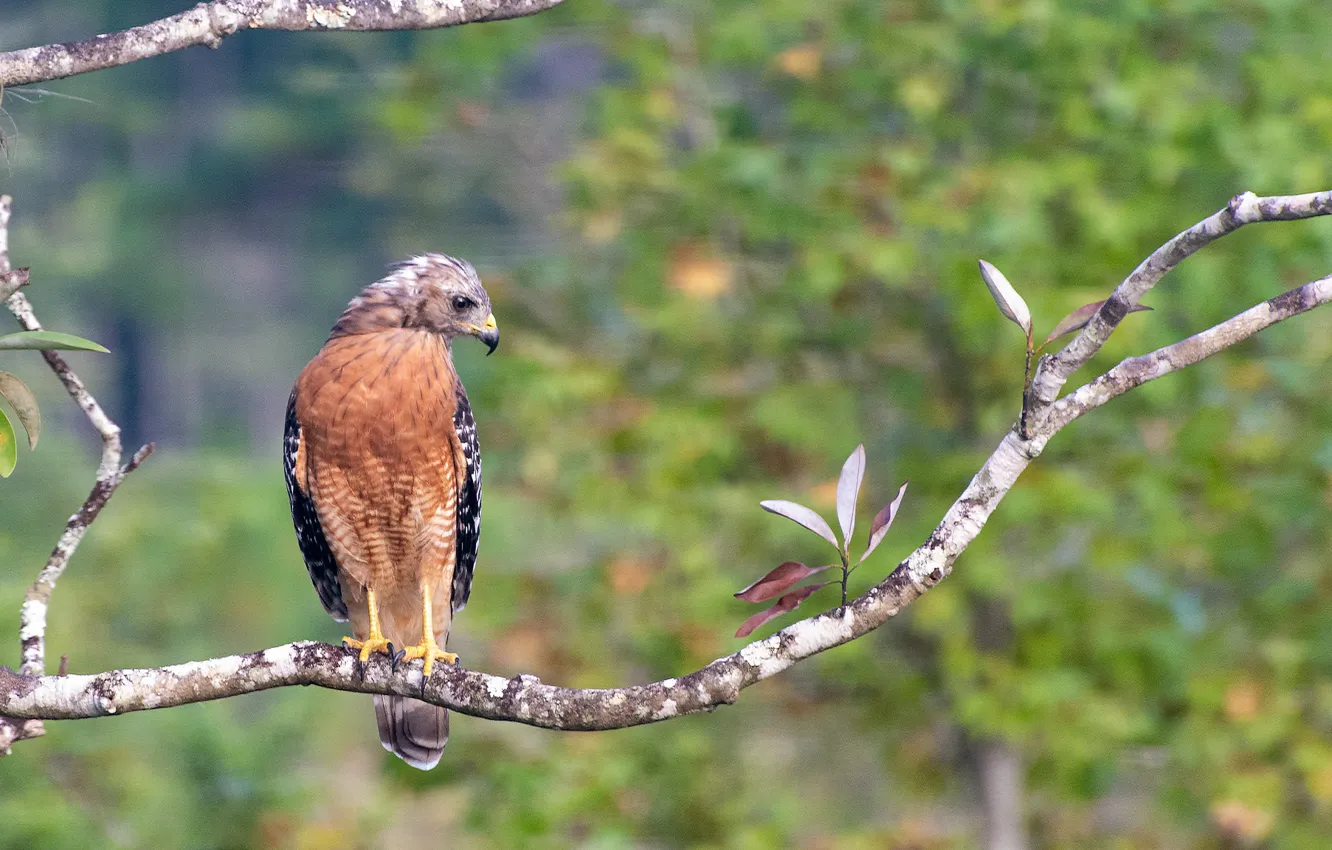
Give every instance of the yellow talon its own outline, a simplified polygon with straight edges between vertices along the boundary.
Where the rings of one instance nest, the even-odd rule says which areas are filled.
[[[367,661],[370,655],[377,651],[390,654],[391,643],[382,634],[377,608],[377,604],[374,591],[367,587],[367,601],[369,613],[369,633],[366,639],[362,641],[352,637],[344,637],[343,642],[349,649],[360,649],[359,660],[363,666]]]
[[[423,668],[423,676],[428,679],[432,673],[434,660],[439,660],[446,664],[457,664],[458,655],[446,651],[437,644],[434,637],[432,609],[432,593],[428,586],[422,585],[423,610],[423,629],[422,642],[418,645],[406,647],[404,657],[408,661],[418,658],[424,659]]]
[[[428,678],[431,674],[434,661],[439,660],[446,664],[457,664],[458,656],[453,653],[445,651],[436,645],[434,640],[431,636],[423,644],[405,648],[405,660],[420,658],[424,659],[423,675]]]
[[[390,642],[381,635],[377,637],[372,635],[364,641],[349,637],[344,637],[343,642],[352,650],[360,649],[359,660],[362,664],[367,662],[370,655],[375,652],[389,653]]]

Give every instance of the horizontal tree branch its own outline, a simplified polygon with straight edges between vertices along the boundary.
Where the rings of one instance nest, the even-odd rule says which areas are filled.
[[[375,657],[358,677],[354,657],[345,650],[322,643],[299,642],[254,653],[150,669],[117,670],[95,675],[27,676],[0,669],[0,713],[17,718],[64,719],[87,718],[199,702],[295,684],[311,684],[345,691],[412,696],[474,716],[573,731],[625,728],[712,709],[736,701],[740,691],[818,653],[857,638],[877,628],[949,575],[957,558],[978,535],[1007,492],[1052,436],[1078,416],[1141,384],[1192,364],[1273,324],[1332,300],[1331,276],[1290,291],[1184,341],[1123,363],[1055,404],[1034,421],[1031,439],[1022,440],[1013,426],[925,542],[897,566],[888,577],[845,606],[803,620],[685,676],[637,686],[612,689],[569,689],[543,684],[535,676],[498,677],[457,667],[440,666],[428,682],[414,663],[393,670],[385,658]]]
[[[113,67],[199,45],[217,48],[223,39],[243,29],[302,31],[375,31],[432,29],[528,16],[559,5],[560,0],[364,0],[212,0],[181,13],[123,31],[77,41],[0,53],[0,88],[58,79]]]

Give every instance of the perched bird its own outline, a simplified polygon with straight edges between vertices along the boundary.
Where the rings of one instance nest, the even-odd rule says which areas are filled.
[[[393,660],[422,658],[427,679],[435,662],[456,663],[456,656],[444,650],[452,618],[468,601],[478,548],[481,517],[481,461],[473,413],[450,356],[453,338],[474,335],[494,351],[499,339],[488,296],[471,264],[442,254],[426,254],[402,263],[351,301],[333,328],[327,341],[298,377],[286,411],[283,465],[296,534],[310,576],[324,608],[338,621],[350,621],[353,636],[343,639],[364,664],[373,652],[387,652]],[[420,770],[437,765],[449,736],[446,709],[397,695],[373,697],[382,746]]]

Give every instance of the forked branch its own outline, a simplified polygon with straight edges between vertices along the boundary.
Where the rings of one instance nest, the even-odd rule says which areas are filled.
[[[508,679],[455,667],[440,667],[426,683],[415,664],[392,670],[386,660],[373,659],[362,678],[356,675],[352,656],[340,648],[313,642],[299,642],[254,653],[151,669],[119,670],[88,676],[25,676],[0,669],[0,712],[16,718],[77,719],[179,705],[296,684],[310,684],[340,690],[413,696],[474,716],[564,730],[604,730],[644,724],[707,710],[736,701],[740,691],[804,659],[875,630],[950,574],[957,558],[977,536],[1006,493],[1054,435],[1073,420],[1128,390],[1204,359],[1283,320],[1332,301],[1332,277],[1325,277],[1264,302],[1188,339],[1123,362],[1071,394],[1036,411],[1029,440],[1010,430],[924,543],[904,559],[888,577],[845,606],[805,619],[683,677],[618,689],[568,689],[544,684],[528,674]],[[1152,254],[1165,260],[1147,263],[1115,292],[1132,303],[1185,255],[1244,222],[1314,217],[1332,212],[1331,193],[1259,200],[1246,192],[1228,207]],[[1074,345],[1099,347],[1118,322],[1113,310],[1076,339]],[[1222,232],[1210,227],[1220,216],[1224,217]]]
[[[47,350],[41,354],[75,403],[83,410],[102,440],[101,457],[91,492],[80,508],[68,519],[64,530],[46,563],[26,593],[20,614],[21,674],[33,678],[44,674],[45,638],[48,605],[55,586],[89,527],[124,478],[152,452],[151,443],[140,448],[127,464],[122,465],[122,448],[119,427],[106,414],[59,352]],[[40,720],[17,722],[5,718],[4,703],[0,700],[0,754],[6,754],[12,741],[39,736],[44,732]],[[43,330],[26,296],[15,287],[4,303],[26,332]],[[8,226],[12,211],[12,198],[0,195],[0,276],[7,275],[11,266],[8,248]],[[25,285],[29,277],[24,273],[21,280]]]
[[[1247,224],[1305,219],[1332,214],[1332,190],[1298,195],[1259,197],[1249,191],[1233,197],[1226,207],[1177,235],[1152,253],[1117,287],[1082,331],[1058,355],[1042,358],[1032,382],[1032,398],[1039,405],[1053,404],[1066,380],[1098,352],[1121,321],[1167,273],[1198,250]]]

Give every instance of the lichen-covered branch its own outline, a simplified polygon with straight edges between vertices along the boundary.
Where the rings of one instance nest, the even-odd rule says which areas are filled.
[[[6,301],[12,293],[27,285],[29,281],[28,268],[0,272],[0,301]],[[0,249],[0,254],[7,254],[7,249]],[[8,210],[3,214],[8,215]]]
[[[123,467],[120,429],[106,414],[65,360],[55,351],[43,351],[42,355],[75,403],[82,409],[102,439],[102,453],[91,492],[79,510],[70,517],[48,560],[27,592],[20,613],[21,672],[29,677],[44,674],[45,638],[48,605],[52,591],[90,525],[124,478],[145,459],[152,449],[152,444],[144,446]],[[43,330],[27,297],[15,287],[4,303],[25,331]],[[8,226],[12,211],[12,198],[0,195],[0,280],[9,273]],[[0,754],[5,754],[13,741],[42,734],[40,724],[24,724],[22,729],[0,717]],[[27,274],[21,276],[22,284],[27,282]]]
[[[323,643],[299,642],[254,653],[151,669],[121,670],[88,676],[22,676],[0,669],[0,711],[18,718],[67,719],[86,718],[200,702],[294,684],[316,685],[341,690],[414,696],[473,716],[572,731],[604,730],[640,725],[707,710],[736,701],[740,691],[822,651],[846,643],[876,629],[948,575],[956,558],[974,539],[1034,454],[1010,431],[928,539],[883,580],[846,606],[806,619],[683,677],[618,689],[569,689],[543,684],[534,675],[503,678],[455,667],[438,667],[423,691],[419,666],[403,665],[394,673],[385,659],[372,658],[363,678],[357,676],[351,653]]]
[[[525,675],[508,679],[455,667],[438,666],[423,691],[419,665],[401,665],[395,673],[385,658],[373,657],[362,678],[356,674],[353,655],[339,647],[313,642],[299,642],[253,653],[152,669],[120,670],[94,675],[30,677],[0,669],[0,712],[19,718],[66,719],[87,718],[194,703],[295,684],[316,685],[340,690],[413,696],[479,717],[571,731],[607,730],[645,724],[711,709],[735,701],[742,689],[779,673],[799,661],[873,631],[943,578],[1029,461],[1010,432],[928,540],[886,578],[847,606],[804,620],[687,675],[649,684],[615,689],[568,689],[541,683],[536,677]]]
[[[306,31],[350,30],[359,31],[430,29],[515,18],[535,14],[559,4],[560,0],[312,0],[212,0],[181,13],[123,31],[77,41],[0,53],[0,88],[63,78],[113,67],[199,45],[217,48],[223,39],[243,29]]]
[[[0,669],[0,712],[15,718],[75,719],[174,706],[296,684],[317,685],[340,690],[413,696],[474,716],[563,730],[584,731],[623,728],[708,710],[736,701],[740,691],[824,650],[846,643],[879,627],[950,574],[957,557],[969,546],[1030,462],[1040,454],[1051,437],[1077,417],[1136,386],[1192,364],[1280,321],[1332,300],[1332,276],[1280,295],[1180,343],[1126,361],[1053,405],[1042,408],[1032,421],[1031,438],[1023,440],[1015,427],[1009,431],[929,537],[883,580],[847,605],[801,621],[687,675],[648,684],[616,689],[568,689],[541,683],[535,676],[498,677],[457,667],[440,667],[424,684],[418,665],[401,665],[395,672],[384,658],[373,658],[362,677],[357,675],[353,656],[341,648],[308,641],[247,654],[152,669],[120,670],[89,676],[27,676]],[[1286,199],[1274,206],[1249,194],[1238,196],[1229,213],[1237,222],[1304,217],[1326,213],[1331,192]],[[1166,267],[1158,265],[1127,290],[1135,300],[1156,280]],[[1170,265],[1197,249],[1196,245],[1173,252]],[[1220,234],[1204,227],[1204,243]]]
[[[1057,355],[1042,358],[1032,381],[1032,400],[1039,406],[1052,405],[1067,379],[1094,356],[1132,307],[1172,269],[1201,248],[1247,224],[1262,222],[1299,220],[1332,214],[1332,190],[1298,195],[1260,197],[1248,191],[1233,197],[1226,207],[1177,235],[1152,253],[1118,286],[1083,330]]]

